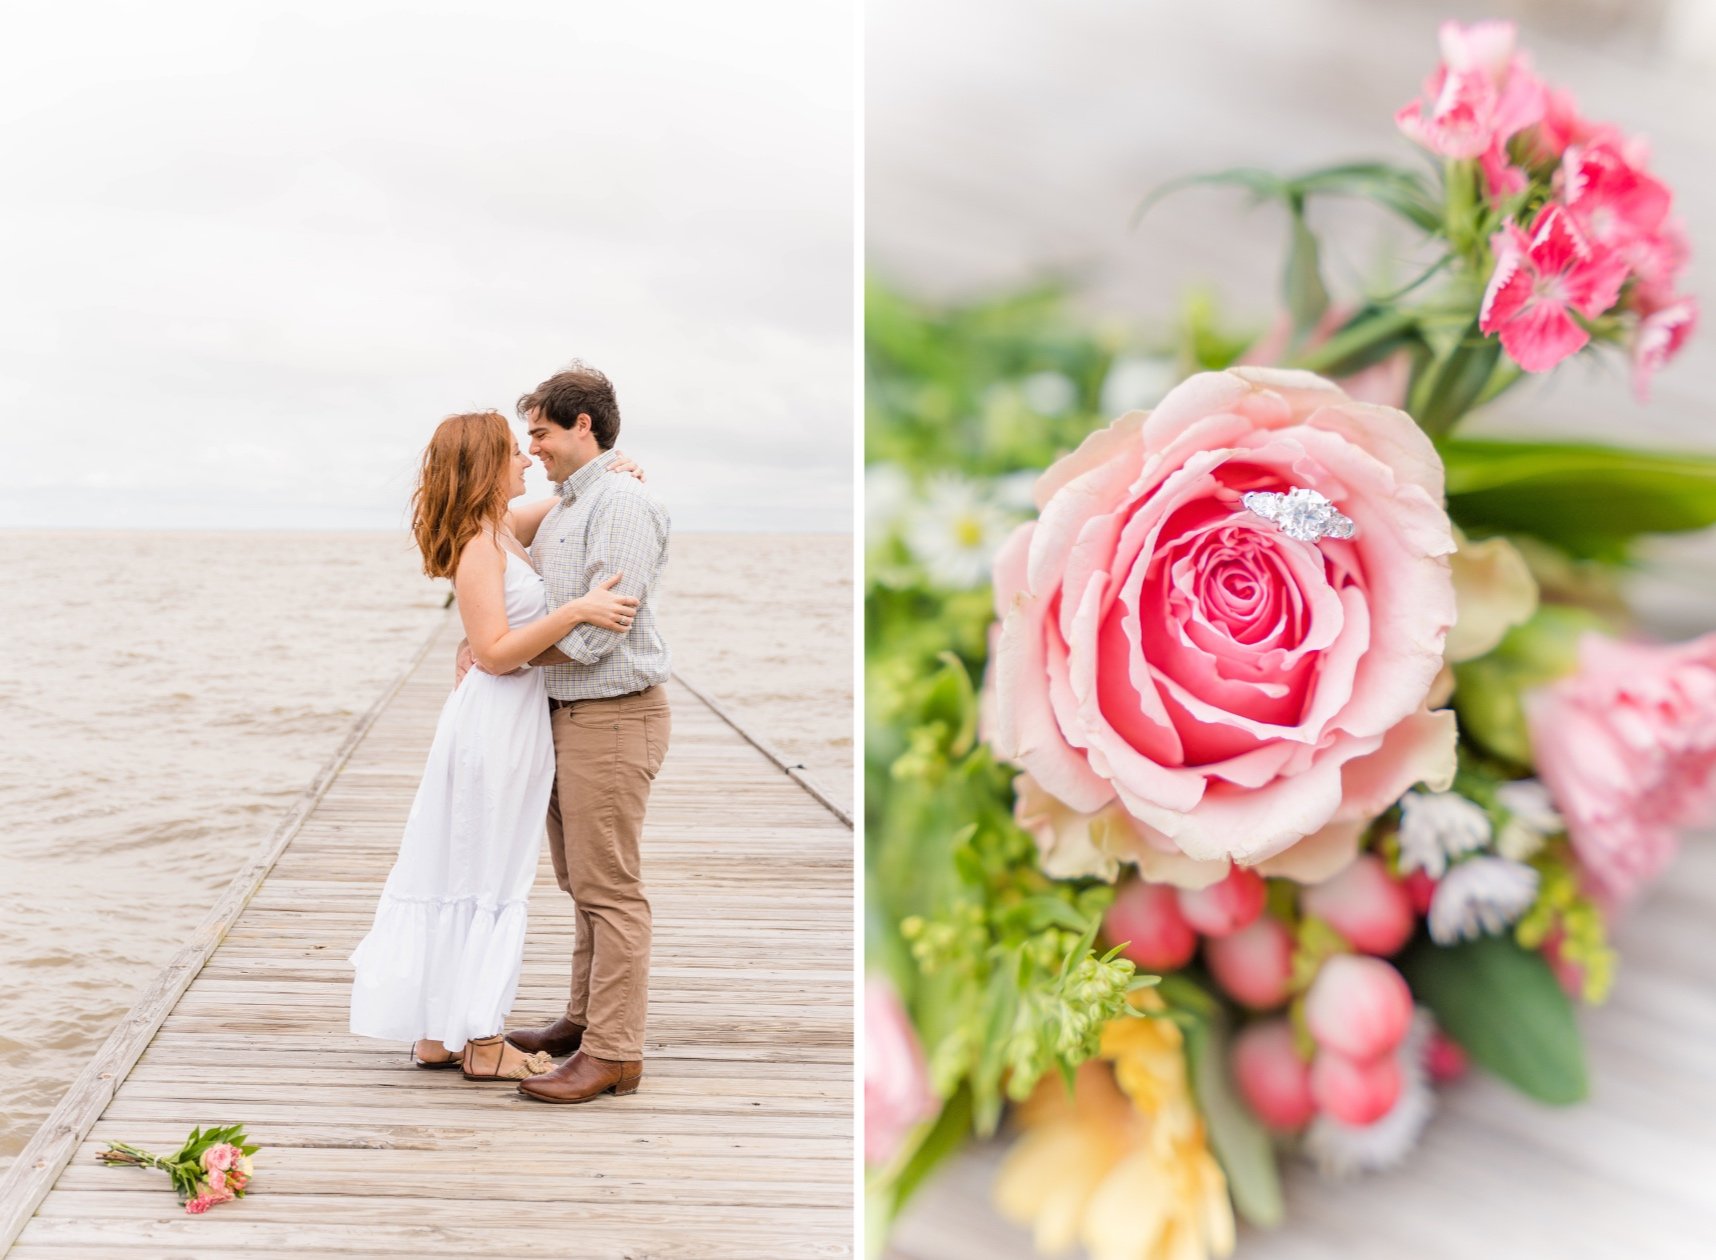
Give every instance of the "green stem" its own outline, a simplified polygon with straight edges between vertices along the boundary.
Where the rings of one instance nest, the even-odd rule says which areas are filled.
[[[1396,309],[1365,320],[1336,334],[1321,344],[1302,350],[1290,357],[1287,366],[1319,372],[1375,345],[1393,338],[1413,327],[1417,321],[1417,313],[1404,309]]]

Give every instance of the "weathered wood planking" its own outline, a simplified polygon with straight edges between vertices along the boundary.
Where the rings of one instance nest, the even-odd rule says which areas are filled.
[[[636,1095],[564,1108],[531,1102],[510,1088],[409,1067],[404,1048],[381,1045],[347,1034],[348,953],[369,926],[448,685],[457,621],[449,620],[375,708],[198,934],[200,952],[183,951],[74,1087],[0,1186],[0,1236],[17,1260],[113,1253],[169,1257],[239,1249],[264,1254],[420,1255],[449,1245],[474,1255],[678,1257],[848,1256],[854,1232],[852,832],[836,810],[779,769],[740,729],[676,680],[672,747],[653,791],[644,845],[655,932],[645,1084]],[[195,1219],[183,1214],[160,1175],[98,1165],[94,1156],[112,1139],[170,1151],[192,1125],[244,1122],[262,1145],[254,1193]],[[556,886],[544,849],[514,1023],[551,1019],[564,1006],[573,908]]]

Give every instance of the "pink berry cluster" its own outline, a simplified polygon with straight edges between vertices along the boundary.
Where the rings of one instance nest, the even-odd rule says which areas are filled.
[[[1270,911],[1267,883],[1252,870],[1236,867],[1216,885],[1193,891],[1135,880],[1121,888],[1105,919],[1104,934],[1144,971],[1162,975],[1186,967],[1198,953],[1215,984],[1241,1007],[1260,1015],[1233,1040],[1232,1069],[1243,1098],[1265,1124],[1280,1131],[1297,1132],[1320,1112],[1351,1126],[1369,1125],[1390,1112],[1404,1087],[1401,1060],[1415,1008],[1406,980],[1388,960],[1412,938],[1422,912],[1406,882],[1394,879],[1381,858],[1364,853],[1335,877],[1298,893],[1298,913],[1325,923],[1335,936],[1320,960],[1304,951],[1287,923]],[[1451,1041],[1433,1038],[1426,1065],[1433,1078],[1444,1079],[1463,1070],[1463,1058]]]

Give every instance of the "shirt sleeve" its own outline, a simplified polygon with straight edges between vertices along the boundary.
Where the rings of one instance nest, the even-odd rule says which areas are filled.
[[[659,504],[642,495],[610,492],[595,510],[583,577],[585,591],[618,571],[624,575],[614,591],[641,599],[653,588],[664,559],[667,539],[665,515]],[[586,623],[576,626],[556,644],[571,660],[592,666],[607,657],[630,631],[609,630]]]

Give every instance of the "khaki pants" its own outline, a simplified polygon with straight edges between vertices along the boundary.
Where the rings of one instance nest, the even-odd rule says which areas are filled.
[[[641,878],[640,841],[650,789],[666,752],[672,724],[665,689],[658,685],[626,696],[578,701],[550,712],[556,767],[547,820],[549,847],[559,886],[575,900],[575,934],[567,1018],[585,1027],[582,1050],[603,1060],[642,1060],[651,944],[651,914]]]

